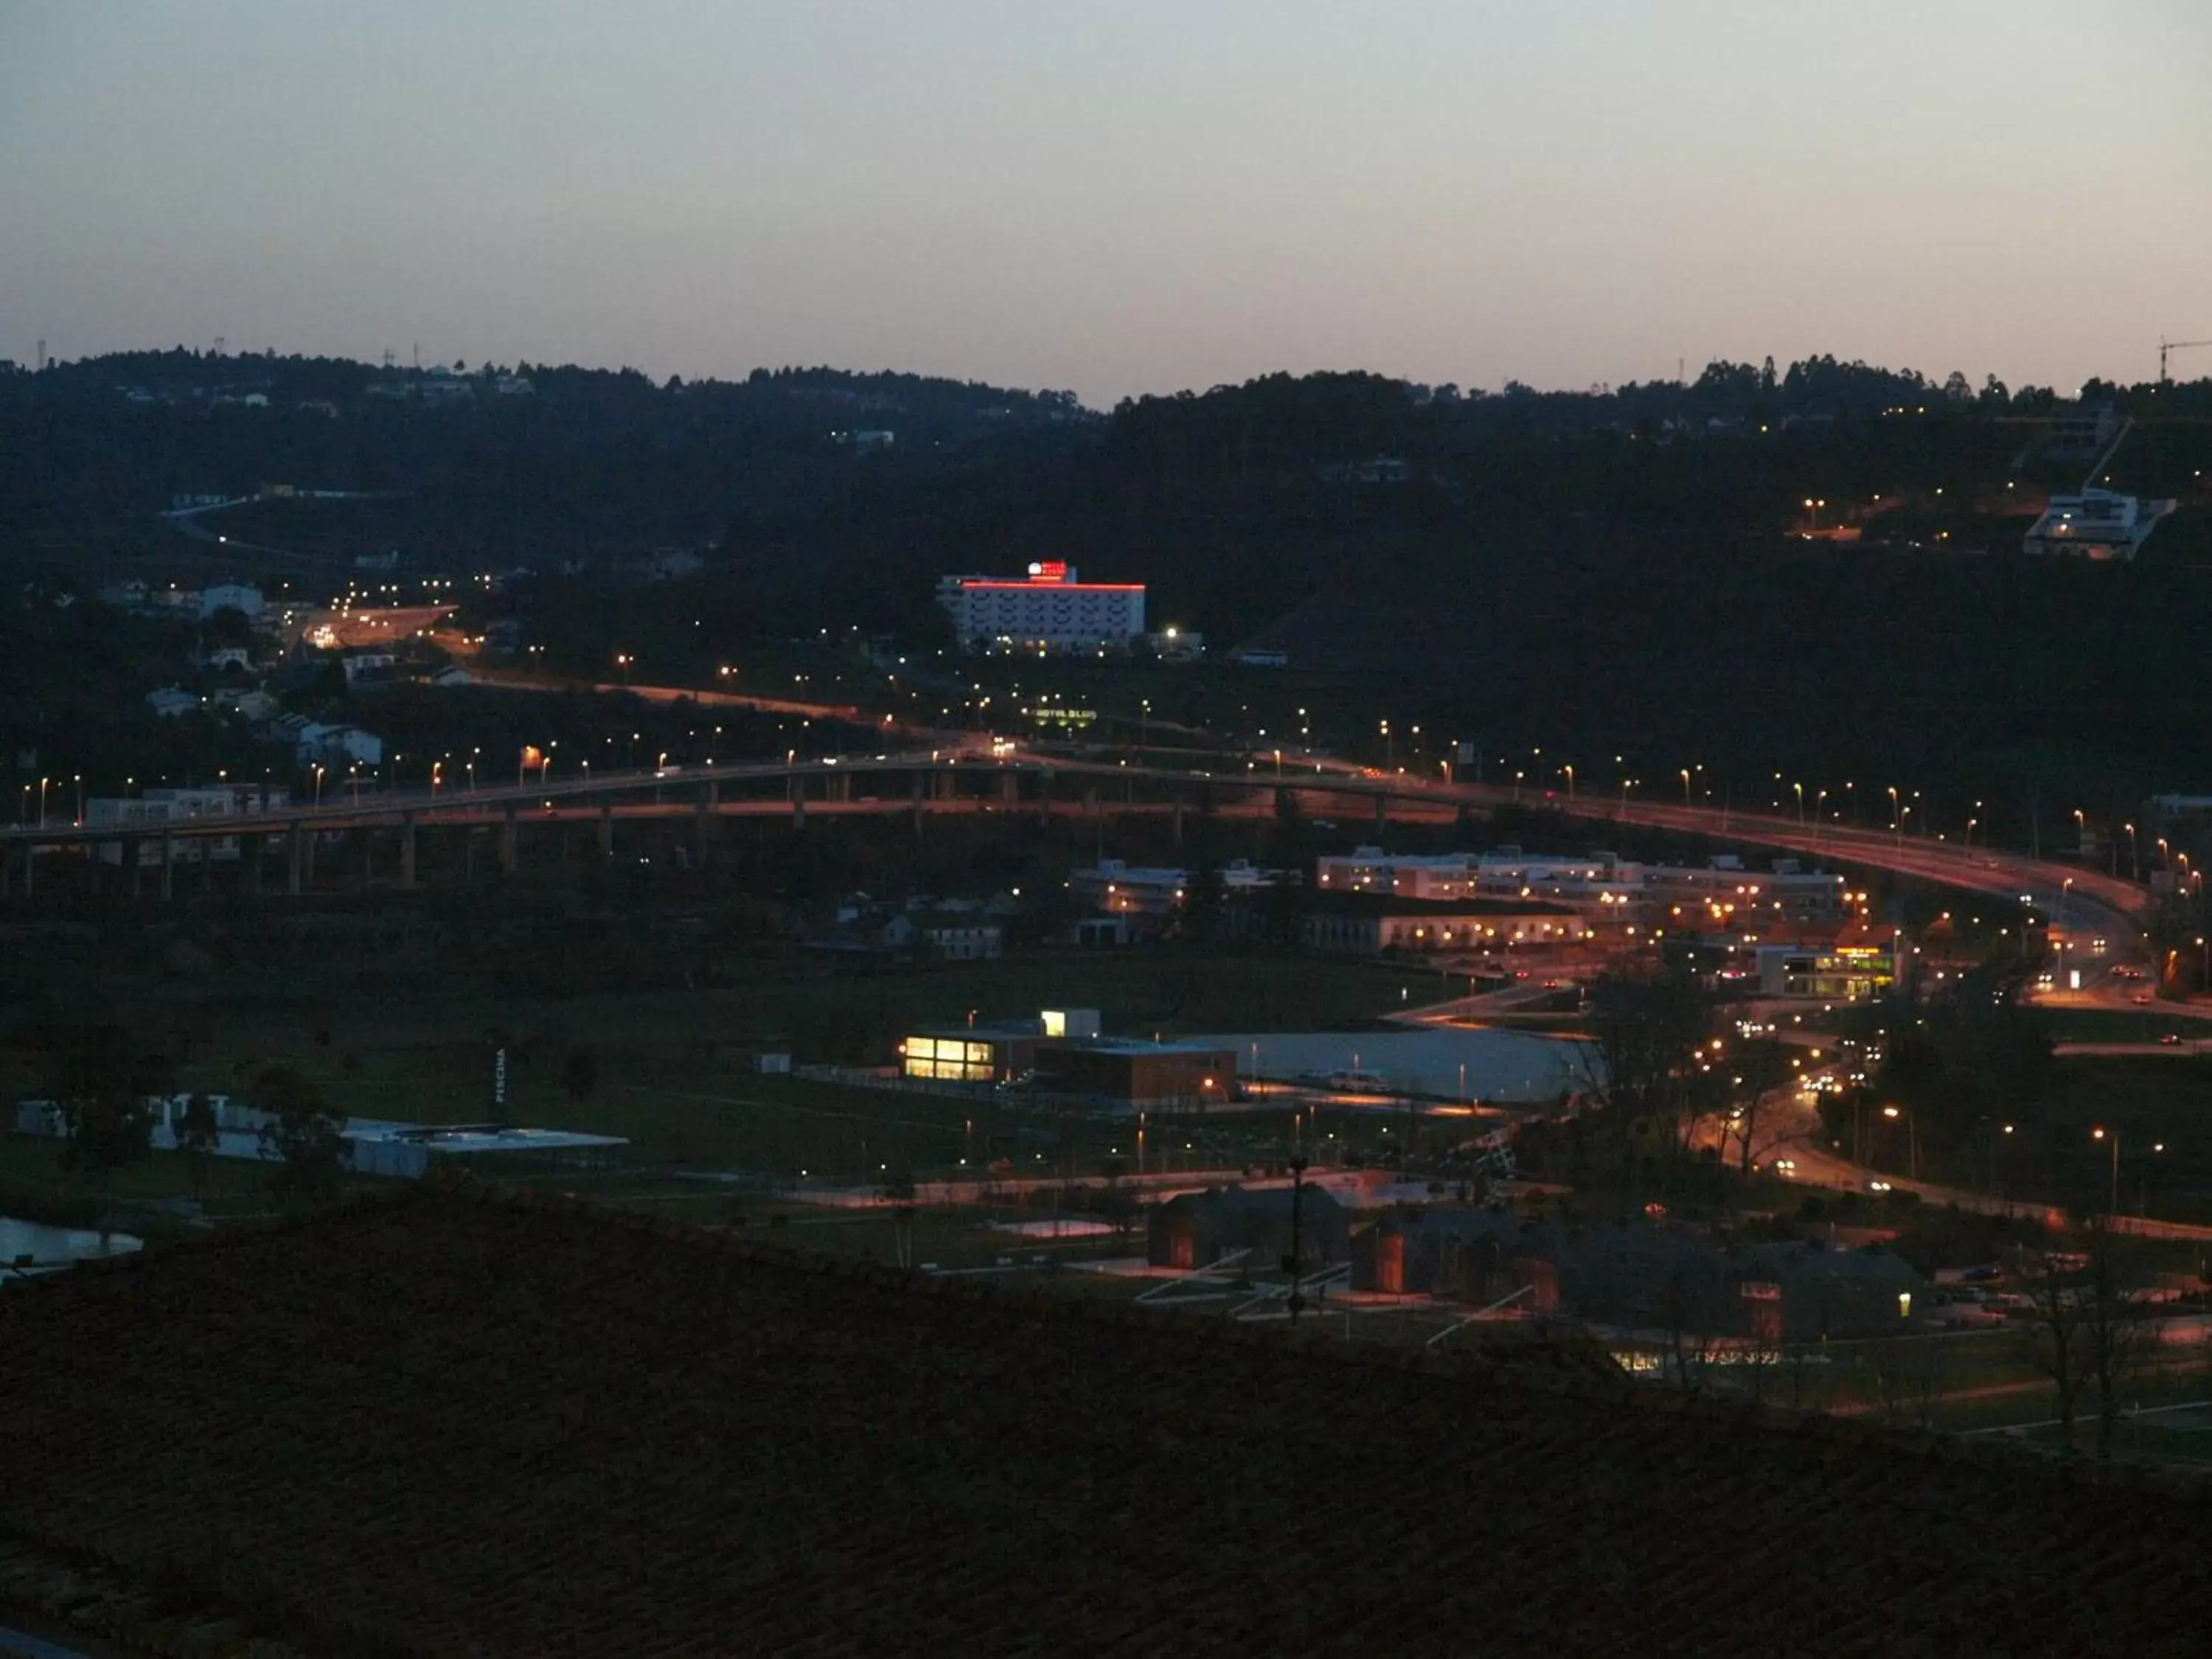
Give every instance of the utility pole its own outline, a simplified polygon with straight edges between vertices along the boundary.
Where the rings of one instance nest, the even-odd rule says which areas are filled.
[[[1293,1176],[1291,1219],[1291,1250],[1285,1262],[1291,1280],[1287,1304],[1288,1315],[1293,1330],[1305,1304],[1300,1288],[1302,1274],[1302,1221],[1303,1176],[1309,1163],[1302,1146],[1293,1150],[1289,1161]]]

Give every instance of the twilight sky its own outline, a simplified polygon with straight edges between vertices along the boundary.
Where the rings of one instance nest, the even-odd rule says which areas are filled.
[[[787,363],[900,368],[1078,391],[1091,403],[1292,369],[1358,368],[1489,388],[1661,378],[1715,356],[1836,355],[2069,387],[2090,374],[2148,379],[2159,334],[2212,339],[2212,0],[818,0],[564,3],[564,0],[0,0],[0,358],[185,343],[433,360],[569,361],[699,376]],[[2175,362],[2212,374],[2212,351]]]

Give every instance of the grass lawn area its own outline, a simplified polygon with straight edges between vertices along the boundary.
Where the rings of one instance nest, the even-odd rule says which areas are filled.
[[[61,1166],[62,1142],[44,1138],[0,1134],[0,1212],[63,1225],[95,1225],[103,1206],[100,1185]],[[122,1231],[143,1231],[145,1219],[143,1206],[193,1198],[196,1189],[189,1159],[173,1152],[152,1152],[146,1159],[112,1172],[108,1188],[119,1212],[115,1223]],[[270,1167],[252,1160],[210,1157],[204,1160],[198,1191],[204,1215],[216,1220],[275,1214],[281,1207],[269,1193]],[[348,1176],[347,1186],[363,1188],[386,1184],[374,1176]]]
[[[2041,1127],[2063,1192],[2110,1191],[2112,1171],[2111,1144],[2093,1138],[2098,1126],[2118,1135],[2118,1183],[2122,1208],[2179,1220],[2212,1223],[2212,1060],[2091,1056],[2059,1061],[2057,1096],[2044,1109]]]
[[[2054,1042],[2153,1042],[2170,1032],[2178,1032],[2185,1039],[2212,1038],[2212,1019],[2183,1004],[2129,1009],[2043,1008],[2034,1010],[2037,1022]]]
[[[1001,1158],[1040,1170],[1115,1157],[1134,1164],[1133,1124],[1072,1115],[996,1095],[972,1098],[835,1085],[755,1073],[751,1056],[765,1048],[790,1048],[799,1060],[889,1063],[897,1038],[916,1025],[1025,1014],[1049,1006],[1098,1007],[1109,1032],[1174,1035],[1194,1030],[1364,1028],[1381,1013],[1450,991],[1435,973],[1265,952],[1054,952],[1000,963],[922,966],[882,973],[830,973],[814,959],[764,952],[745,981],[715,988],[515,999],[383,987],[364,994],[337,975],[301,978],[285,995],[219,994],[190,1012],[172,1012],[169,1029],[185,1031],[176,1085],[251,1099],[258,1076],[275,1064],[298,1066],[349,1115],[420,1122],[481,1121],[491,1116],[492,1033],[501,1033],[508,1059],[508,1121],[626,1135],[647,1161],[857,1181],[883,1171],[953,1175]],[[1238,1117],[1178,1133],[1194,1158],[1244,1161],[1281,1146],[1280,1121]],[[597,1078],[572,1095],[568,1063],[576,1051],[588,1050]],[[1146,1147],[1150,1164],[1170,1152],[1162,1122]],[[9,1078],[16,1093],[35,1092],[35,1078]]]

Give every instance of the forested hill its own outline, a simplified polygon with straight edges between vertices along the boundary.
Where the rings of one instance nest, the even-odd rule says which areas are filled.
[[[1095,575],[1150,583],[1153,614],[1229,642],[1252,638],[1333,593],[1439,613],[1502,571],[1586,568],[1601,605],[1612,565],[1682,562],[1698,582],[1761,581],[1761,561],[1840,531],[1855,556],[2011,558],[2046,489],[2079,485],[2094,454],[2051,445],[2056,421],[2103,410],[2136,423],[2108,469],[2113,486],[2185,502],[2151,544],[2154,563],[2212,563],[2205,474],[2212,471],[2212,380],[2172,386],[2089,384],[2074,398],[1808,356],[1787,365],[1714,362],[1695,379],[1563,392],[1466,391],[1358,374],[1287,374],[1090,412],[1067,392],[1026,392],[908,374],[763,368],[738,381],[653,381],[637,372],[466,363],[420,372],[331,359],[208,356],[181,350],[119,355],[0,376],[0,557],[80,562],[173,547],[154,516],[178,495],[236,495],[267,486],[399,492],[369,509],[280,508],[237,526],[242,539],[346,554],[395,549],[427,566],[561,566],[682,544],[714,550],[718,575],[763,629],[891,629],[922,612],[935,575],[1065,556]]]
[[[1091,417],[1071,392],[1019,391],[915,374],[811,368],[758,369],[740,381],[653,381],[636,371],[466,362],[419,371],[328,358],[212,356],[182,349],[118,354],[0,375],[0,553],[70,550],[168,507],[176,495],[241,495],[276,483],[303,489],[410,492],[427,504],[412,530],[441,543],[459,524],[481,543],[483,522],[496,520],[518,556],[714,539],[734,511],[808,517],[833,475],[888,432],[887,465],[1064,441]]]

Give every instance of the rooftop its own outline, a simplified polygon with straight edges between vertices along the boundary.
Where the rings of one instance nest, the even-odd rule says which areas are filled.
[[[1837,1654],[2195,1654],[2212,1576],[2212,1512],[2191,1485],[2064,1471],[2023,1453],[1635,1390],[1576,1348],[1546,1341],[1419,1357],[1131,1309],[824,1261],[580,1206],[422,1188],[293,1227],[149,1250],[0,1292],[0,1597],[39,1610],[25,1552],[76,1583],[121,1581],[90,1603],[121,1649],[237,1656],[253,1635],[316,1656],[945,1653]]]
[[[1358,916],[1389,915],[1447,917],[1468,916],[1556,916],[1571,919],[1578,914],[1571,905],[1534,898],[1470,897],[1456,899],[1421,899],[1385,892],[1358,891],[1340,889],[1317,889],[1306,896],[1304,908],[1312,912]]]

